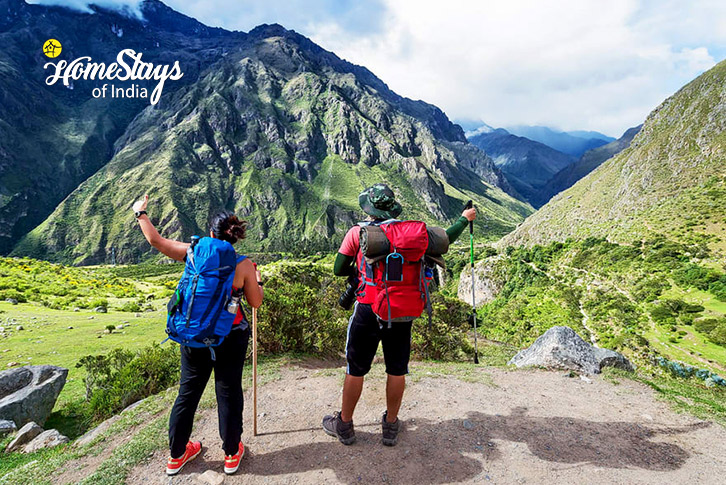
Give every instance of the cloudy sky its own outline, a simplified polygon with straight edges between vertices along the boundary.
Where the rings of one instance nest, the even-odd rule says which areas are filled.
[[[438,105],[453,119],[476,119],[497,127],[518,124],[541,124],[565,130],[588,129],[618,137],[626,128],[639,124],[652,109],[681,86],[726,57],[726,0],[677,1],[673,0],[479,0],[263,0],[164,0],[168,5],[209,25],[246,31],[261,23],[277,23],[299,32],[348,61],[368,67],[399,94]],[[100,3],[138,4],[138,0],[96,0]],[[85,0],[69,0],[63,3],[85,4]],[[37,4],[55,0],[31,0]]]

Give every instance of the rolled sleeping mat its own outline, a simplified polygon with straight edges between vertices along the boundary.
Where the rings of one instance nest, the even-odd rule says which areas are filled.
[[[362,226],[360,232],[360,245],[362,253],[367,259],[369,263],[376,261],[381,259],[390,253],[390,243],[382,229],[377,226]]]
[[[429,242],[425,256],[430,260],[442,267],[446,266],[442,256],[442,255],[447,253],[449,248],[449,239],[445,229],[438,227],[427,227]]]

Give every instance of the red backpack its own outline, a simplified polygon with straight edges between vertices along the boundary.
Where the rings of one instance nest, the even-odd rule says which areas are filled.
[[[360,285],[356,294],[358,303],[370,304],[373,311],[381,320],[388,322],[390,328],[391,322],[402,321],[410,321],[420,316],[426,306],[431,317],[428,286],[433,277],[433,271],[424,264],[424,258],[429,242],[429,237],[425,223],[418,221],[404,221],[391,220],[383,222],[361,223],[361,248],[358,255],[357,265],[359,272]],[[363,233],[374,227],[380,229],[385,237],[383,244],[388,250],[377,251],[378,255],[366,255],[366,241],[367,235]]]

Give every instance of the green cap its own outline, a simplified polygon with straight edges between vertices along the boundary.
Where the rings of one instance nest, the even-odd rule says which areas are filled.
[[[402,206],[395,200],[395,196],[392,190],[386,184],[376,184],[363,191],[359,196],[359,202],[360,206],[365,213],[379,219],[395,219],[402,211]]]

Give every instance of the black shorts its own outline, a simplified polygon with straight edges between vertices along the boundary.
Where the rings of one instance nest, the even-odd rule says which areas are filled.
[[[407,374],[410,355],[412,322],[394,322],[389,330],[387,322],[381,322],[373,312],[370,305],[356,303],[349,322],[346,345],[347,373],[360,378],[369,372],[379,344],[382,341],[383,351],[387,375],[400,376]]]

